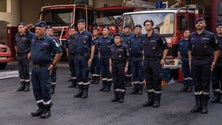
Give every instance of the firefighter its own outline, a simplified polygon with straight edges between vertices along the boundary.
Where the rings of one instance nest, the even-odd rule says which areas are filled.
[[[214,69],[215,64],[217,61],[219,54],[219,48],[217,44],[217,40],[215,39],[215,35],[205,29],[206,25],[206,20],[202,17],[200,17],[195,20],[195,25],[196,31],[192,33],[191,33],[190,37],[189,46],[188,57],[189,55],[189,63],[190,63],[193,80],[195,101],[196,103],[194,107],[191,111],[192,113],[201,112],[199,113],[204,114],[208,113],[208,106],[210,86],[210,79],[212,77],[208,74]]]
[[[134,34],[131,39],[131,43],[129,47],[129,51],[131,56],[131,63],[130,61],[132,68],[132,80],[133,88],[131,92],[129,93],[133,94],[137,94],[141,95],[143,91],[143,83],[144,77],[143,79],[142,62],[142,50],[143,52],[142,34],[141,35],[142,26],[140,25],[135,25],[134,30]]]
[[[110,69],[109,66],[109,61],[110,49],[110,45],[111,45],[113,40],[112,36],[109,35],[109,28],[110,27],[106,26],[102,28],[103,35],[99,40],[99,54],[101,70],[102,83],[102,87],[101,87],[100,91],[109,92],[111,88],[112,82],[112,78],[111,74],[109,70]]]
[[[146,20],[144,23],[145,29],[147,32],[143,37],[143,51],[144,49],[143,57],[144,55],[143,65],[144,77],[146,81],[147,93],[148,97],[148,101],[143,104],[144,107],[151,106],[152,106],[155,108],[159,107],[160,106],[161,94],[161,75],[162,69],[165,63],[165,58],[168,52],[168,49],[166,41],[158,34],[157,34],[153,32],[153,28],[154,22],[151,20]]]
[[[29,64],[28,53],[30,52],[31,46],[31,38],[28,32],[28,31],[25,30],[25,23],[22,22],[18,24],[18,32],[15,37],[15,49],[17,57],[18,67],[20,82],[20,86],[17,90],[18,92],[22,91],[26,92],[30,91],[30,87],[29,72]]]
[[[222,76],[221,78],[222,74],[222,51],[220,51],[220,55],[214,69],[213,68],[212,77],[212,86],[213,96],[211,102],[214,103],[222,103],[220,97],[221,99],[222,85]],[[221,49],[222,47],[222,22],[218,22],[220,23],[217,23],[216,28],[216,34],[217,32],[216,39],[218,40],[218,44]]]
[[[112,74],[114,86],[114,98],[110,101],[115,102],[123,103],[124,102],[124,98],[125,92],[126,91],[125,86],[126,82],[124,82],[125,80],[125,75],[128,69],[129,59],[129,53],[127,45],[126,45],[120,41],[122,41],[121,36],[119,33],[115,33],[117,34],[114,34],[114,44],[111,45],[111,52],[109,61],[110,67],[110,71]]]
[[[74,42],[75,63],[75,67],[77,80],[78,84],[79,91],[78,92],[74,97],[79,98],[84,98],[82,99],[88,98],[88,89],[90,84],[89,79],[89,68],[92,62],[94,54],[95,48],[94,42],[92,36],[92,34],[85,29],[86,24],[85,19],[79,19],[77,22],[78,31],[75,38],[76,39]]]
[[[58,43],[53,39],[45,34],[46,24],[44,21],[40,21],[35,24],[35,34],[32,38],[31,48],[31,52],[32,68],[32,72],[31,77],[33,89],[34,96],[36,100],[37,104],[39,108],[37,111],[31,113],[32,117],[39,116],[41,117],[39,118],[47,118],[51,115],[50,111],[52,103],[50,91],[51,87],[51,83],[50,74],[51,73],[53,68],[56,64],[59,59],[60,55],[60,47]],[[52,53],[56,53],[53,59]]]
[[[132,35],[130,30],[130,26],[128,25],[126,25],[122,28],[124,28],[123,31],[122,37],[123,41],[122,42],[128,46],[130,46],[131,42],[131,37]],[[131,69],[131,65],[129,62],[128,72],[126,74],[126,82],[125,80],[126,84],[126,88],[127,87],[131,86],[132,76]]]
[[[55,92],[56,83],[57,75],[56,70],[57,72],[57,65],[55,65],[52,70],[51,75],[51,94],[54,94]],[[46,28],[46,35],[50,36],[51,37],[59,44],[59,43],[58,39],[54,37],[54,35],[52,27],[48,25]],[[60,45],[60,57],[58,58],[61,58],[62,54],[62,49]],[[52,52],[53,58],[55,56],[54,52],[53,54]]]
[[[71,85],[67,86],[70,88],[72,88],[76,87],[77,83],[76,75],[75,64],[75,55],[74,50],[75,52],[74,47],[75,37],[77,30],[76,32],[76,27],[74,25],[70,25],[69,28],[69,35],[66,40],[66,53],[68,60],[69,68],[71,77],[70,79]]]
[[[183,34],[183,38],[179,41],[178,48],[178,57],[182,64],[182,68],[183,80],[183,88],[179,91],[184,92],[192,92],[193,87],[191,74],[189,66],[188,54],[188,50],[189,38],[191,31],[192,30],[188,28],[186,29],[185,30]]]
[[[160,34],[160,28],[158,27],[154,27],[153,31],[154,29],[154,33]]]
[[[100,78],[100,63],[98,53],[99,53],[98,51],[98,47],[100,36],[98,34],[98,29],[95,27],[94,26],[92,33],[95,45],[95,50],[94,57],[92,63],[90,67],[91,79],[91,84],[99,84]]]

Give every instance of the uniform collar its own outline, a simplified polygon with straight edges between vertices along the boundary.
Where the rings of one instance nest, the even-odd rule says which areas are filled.
[[[87,31],[85,30],[81,33],[78,31],[79,34],[83,34]]]
[[[40,40],[41,39],[46,39],[47,35],[45,34],[42,38],[38,38],[36,35],[36,39]]]
[[[207,32],[207,30],[205,28],[204,31],[200,34],[197,33],[197,31],[195,31],[196,35],[200,35],[208,33]]]
[[[137,38],[142,36],[141,35],[140,33],[137,37],[136,35],[137,34],[133,35]]]
[[[155,34],[157,33],[152,32],[151,36],[147,36],[149,35],[146,33],[146,37],[153,37],[154,33]]]
[[[114,43],[116,47],[119,47],[123,44],[121,43],[118,45],[117,45]]]

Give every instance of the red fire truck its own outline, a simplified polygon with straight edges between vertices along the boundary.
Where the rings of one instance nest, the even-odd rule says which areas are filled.
[[[95,25],[97,25],[98,26],[99,34],[102,34],[102,27],[105,26],[109,26],[110,28],[110,33],[112,34],[116,32],[121,32],[122,30],[122,14],[126,12],[134,12],[138,11],[147,10],[147,8],[153,8],[155,7],[153,2],[147,2],[139,0],[135,1],[136,0],[132,1],[128,0],[130,1],[124,3],[122,4],[124,5],[114,6],[107,6],[105,3],[104,7],[98,8],[96,10],[97,14],[97,18],[95,21]],[[131,2],[135,2],[133,3]]]
[[[125,25],[129,25],[133,31],[133,29],[134,25],[139,24],[143,24],[144,21],[148,19],[152,19],[154,21],[154,25],[160,27],[160,35],[164,37],[166,39],[169,49],[168,56],[167,56],[165,68],[176,69],[180,67],[178,59],[176,58],[177,52],[177,46],[178,42],[181,38],[185,28],[190,28],[194,29],[194,22],[196,18],[200,16],[204,16],[208,22],[209,21],[210,21],[208,16],[211,16],[205,12],[207,12],[202,6],[196,5],[187,5],[183,7],[173,8],[156,9],[145,11],[124,13],[123,16],[123,26]],[[145,30],[143,26],[142,33],[145,33]]]
[[[62,55],[65,55],[65,44],[64,44],[69,34],[68,29],[69,26],[73,24],[76,25],[77,20],[82,19],[80,18],[86,19],[86,29],[90,30],[92,27],[94,20],[94,10],[93,8],[86,5],[82,5],[75,4],[71,5],[57,5],[45,6],[41,8],[40,20],[42,20],[46,21],[47,25],[51,25],[54,30],[54,34],[59,40],[62,47],[64,51],[64,54]]]

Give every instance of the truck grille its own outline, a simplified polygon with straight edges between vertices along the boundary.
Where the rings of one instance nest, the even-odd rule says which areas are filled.
[[[63,37],[66,33],[65,29],[62,34],[62,31],[60,30],[54,30],[54,36],[61,36],[61,32]]]

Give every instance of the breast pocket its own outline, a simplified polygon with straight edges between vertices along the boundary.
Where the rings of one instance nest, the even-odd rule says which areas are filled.
[[[123,58],[124,56],[124,50],[121,48],[116,51],[118,51],[118,55],[117,55],[119,59]]]
[[[41,47],[41,51],[45,53],[49,51],[50,50],[49,47],[49,43],[44,42]]]
[[[88,42],[88,36],[84,36],[83,39],[83,45],[86,45]]]
[[[152,51],[156,51],[158,48],[158,44],[157,40],[151,40],[150,42],[150,46]]]

